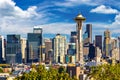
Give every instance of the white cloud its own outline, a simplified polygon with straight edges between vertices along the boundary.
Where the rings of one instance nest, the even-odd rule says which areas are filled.
[[[63,2],[54,2],[54,5],[64,7],[70,7],[82,5],[82,4],[94,6],[95,5],[97,5],[97,3],[92,1],[93,0],[66,0]]]
[[[110,26],[111,31],[116,34],[119,34],[119,35],[116,36],[120,36],[120,15],[119,13],[117,16],[116,14],[115,20]]]
[[[3,35],[16,33],[19,34],[26,34],[31,31],[33,26],[41,23],[41,24],[48,20],[46,17],[45,19],[43,18],[47,16],[43,13],[45,12],[39,12],[39,13],[36,11],[37,7],[35,6],[30,6],[27,10],[23,10],[19,7],[15,5],[17,4],[14,2],[12,1],[14,0],[0,0],[0,30],[1,34],[5,34]]]
[[[4,17],[7,16],[11,16],[19,18],[29,18],[33,17],[38,16],[38,12],[37,14],[36,10],[37,7],[36,6],[32,6],[27,9],[28,10],[23,10],[17,6],[15,4],[12,0],[1,0],[0,3],[0,13],[1,11],[0,15]]]
[[[90,12],[96,13],[109,14],[115,14],[119,13],[119,11],[115,9],[113,9],[110,7],[103,5],[101,5],[97,7],[96,8],[91,10]]]
[[[20,7],[16,6],[15,2],[14,2],[11,0],[0,0],[0,31],[1,33],[6,35],[7,34],[15,33],[20,34],[27,35],[28,32],[32,32],[33,25],[34,26],[39,24],[43,24],[45,25],[40,25],[38,26],[43,27],[43,32],[46,33],[57,34],[55,33],[70,34],[71,31],[75,31],[76,29],[75,24],[77,23],[65,23],[63,22],[59,23],[55,23],[45,24],[43,23],[49,20],[48,18],[50,18],[49,15],[54,15],[46,12],[48,11],[45,10],[46,7],[42,9],[40,8],[41,9],[39,13],[35,10],[38,10],[38,7],[34,6],[29,7],[27,10],[22,10]],[[120,14],[117,14],[115,18],[115,22],[112,22],[114,23],[107,25],[109,24],[93,23],[92,22],[93,26],[93,34],[99,34],[99,33],[103,34],[104,30],[108,28],[110,28],[112,31],[113,32],[117,31],[118,32],[120,31],[120,27],[119,29],[120,23]],[[60,5],[71,6],[82,4],[84,4],[82,3],[86,4],[92,1],[90,0],[66,0],[66,3],[58,4]],[[104,8],[103,12],[107,12],[105,10],[107,9],[108,10],[115,14],[119,12],[118,11],[109,7],[105,7],[103,4],[103,10]],[[47,15],[47,19],[46,17]],[[48,9],[48,6],[47,7]]]
[[[48,24],[42,25],[37,25],[43,28],[43,33],[44,33],[47,34],[45,33],[55,34],[59,33],[64,34],[70,34],[71,31],[75,31],[76,30],[75,23],[52,23]]]

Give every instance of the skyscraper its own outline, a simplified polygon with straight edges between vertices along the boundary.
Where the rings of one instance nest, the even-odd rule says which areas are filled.
[[[89,51],[88,58],[91,60],[95,58],[95,46],[92,44],[90,44],[89,47]]]
[[[99,47],[95,47],[95,58],[96,62],[100,62],[102,56],[101,49]]]
[[[50,39],[46,39],[44,40],[45,46],[45,57],[46,61],[50,61],[53,57],[53,55],[52,52],[53,54],[52,50],[53,52],[52,47],[52,40]]]
[[[9,34],[11,35],[7,35],[7,45],[6,49],[7,47],[6,51],[7,49],[6,54],[6,62],[10,64],[15,63],[22,63],[22,58],[21,54],[22,56],[21,51],[20,39],[20,35],[16,34]]]
[[[77,32],[76,31],[72,31],[71,34],[70,39],[70,43],[76,43],[77,36]]]
[[[28,33],[27,38],[28,42],[27,40],[27,62],[33,62],[31,61],[35,62],[39,62],[37,61],[41,60],[42,57],[40,57],[41,55],[42,48],[41,50],[42,46],[42,29],[38,27],[34,27],[33,32],[35,33]]]
[[[83,48],[82,35],[82,23],[85,19],[81,14],[77,14],[79,15],[75,18],[75,20],[77,24],[76,26],[77,34],[76,48],[76,62],[80,62],[78,63],[83,64]]]
[[[104,48],[105,57],[108,57],[110,53],[111,46],[110,41],[111,37],[110,39],[110,31],[107,29],[104,33],[104,46],[103,50]]]
[[[98,46],[100,50],[101,49],[102,52],[102,35],[96,35],[95,38],[95,45],[97,48]]]
[[[26,39],[25,38],[21,38],[20,43],[21,43],[21,47],[22,59],[23,62],[26,62]]]
[[[33,33],[42,33],[42,28],[40,27],[35,26],[33,29]]]
[[[4,37],[0,35],[0,63],[4,62],[3,61],[4,58],[5,60],[5,52],[4,41]]]
[[[53,45],[54,49],[53,47],[54,53],[54,62],[57,63],[64,63],[65,61],[65,54],[67,54],[67,48],[66,41],[66,37],[59,34],[57,34],[53,40],[54,42],[54,47]]]
[[[86,30],[83,36],[84,42],[84,46],[88,46],[91,42],[92,44],[92,24],[87,24],[86,26]]]

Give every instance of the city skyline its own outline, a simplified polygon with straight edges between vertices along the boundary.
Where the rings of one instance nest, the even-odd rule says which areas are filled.
[[[72,31],[75,31],[75,28],[76,24],[74,20],[75,16],[79,14],[77,13],[81,13],[86,19],[86,20],[83,24],[84,32],[85,30],[85,25],[89,23],[93,25],[93,37],[96,35],[103,35],[103,33],[106,29],[110,29],[110,30],[113,35],[111,36],[115,37],[119,35],[120,27],[119,29],[120,23],[120,6],[119,8],[120,1],[115,1],[113,0],[109,1],[99,0],[95,0],[94,2],[91,0],[80,0],[82,1],[76,0],[67,0],[59,1],[55,0],[50,1],[46,0],[20,0],[22,1],[16,0],[1,0],[0,3],[0,29],[1,35],[13,34],[14,33],[20,34],[24,37],[28,36],[27,35],[27,33],[32,32],[32,30],[34,26],[38,26],[43,28],[43,34],[47,34],[47,36],[51,36],[58,33],[70,35],[71,30]]]

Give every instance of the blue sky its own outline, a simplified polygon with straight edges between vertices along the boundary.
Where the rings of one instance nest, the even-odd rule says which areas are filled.
[[[103,35],[103,32],[107,29],[109,29],[111,32],[112,36],[114,36],[115,37],[120,35],[120,1],[118,0],[0,0],[0,34],[2,35],[11,34],[15,33],[20,34],[24,37],[28,36],[27,35],[27,33],[32,32],[33,27],[35,26],[39,26],[43,28],[43,33],[46,35],[50,37],[58,33],[70,35],[70,32],[76,30],[74,18],[79,13],[81,13],[86,19],[86,20],[83,25],[84,28],[83,31],[85,30],[85,25],[89,23],[93,25],[93,37],[96,35]]]

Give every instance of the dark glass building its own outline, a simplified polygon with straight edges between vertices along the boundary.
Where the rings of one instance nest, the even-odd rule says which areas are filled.
[[[22,58],[20,55],[18,59],[17,56],[18,54],[21,55],[21,50],[20,39],[20,35],[14,34],[10,34],[12,35],[7,35],[7,40],[6,53],[6,62],[10,64],[15,63],[22,63]]]
[[[77,32],[75,31],[73,31],[71,32],[70,43],[76,43],[77,36]]]
[[[89,51],[88,58],[91,60],[95,58],[95,46],[92,44],[90,44],[89,47]]]
[[[28,33],[27,38],[28,42],[27,40],[27,62],[38,62],[40,58],[40,56],[42,49],[41,50],[42,46],[42,31],[41,30],[43,29],[39,28],[34,28],[33,31],[35,33]]]
[[[84,42],[84,46],[89,45],[91,42],[92,44],[92,24],[87,24],[86,26],[86,30],[83,36]]]
[[[102,52],[102,35],[96,35],[95,38],[95,46],[100,48]]]

